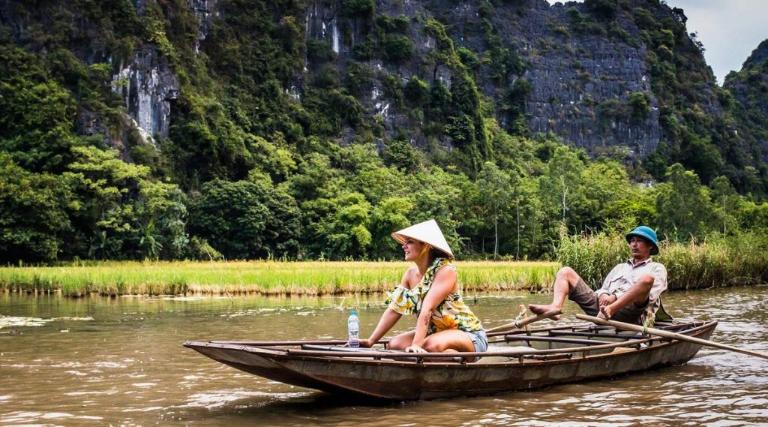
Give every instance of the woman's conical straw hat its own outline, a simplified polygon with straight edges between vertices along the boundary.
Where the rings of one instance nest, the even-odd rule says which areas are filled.
[[[397,241],[402,244],[407,238],[411,238],[426,243],[448,255],[451,258],[455,258],[442,232],[434,218],[430,220],[416,224],[401,230],[392,233],[391,236]]]

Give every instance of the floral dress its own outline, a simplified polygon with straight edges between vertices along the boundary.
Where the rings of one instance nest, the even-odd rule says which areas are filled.
[[[467,332],[475,332],[483,330],[481,322],[467,306],[459,292],[451,292],[432,312],[427,335],[444,330],[455,329]],[[390,292],[386,303],[390,309],[402,315],[419,314],[424,300],[433,283],[437,272],[440,268],[450,265],[450,260],[442,258],[437,258],[425,273],[420,283],[409,290],[401,285]]]

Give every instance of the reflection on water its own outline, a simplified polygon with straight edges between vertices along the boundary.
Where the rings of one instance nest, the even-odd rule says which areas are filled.
[[[256,377],[219,364],[180,346],[188,339],[302,339],[343,337],[347,313],[343,307],[359,306],[363,334],[374,327],[381,312],[380,297],[316,298],[99,298],[69,299],[1,294],[0,299],[0,424],[216,424],[239,425],[350,424],[410,425],[421,423],[438,425],[598,423],[623,424],[739,424],[768,422],[766,361],[717,349],[705,348],[687,365],[607,380],[557,386],[531,392],[423,402],[390,402],[325,394]],[[675,316],[721,320],[713,340],[758,351],[768,351],[768,286],[673,293],[665,297],[665,305]],[[488,328],[512,321],[520,303],[547,301],[547,296],[506,294],[468,299]],[[396,331],[412,328],[413,319],[402,319]],[[574,306],[569,306],[566,313],[579,312]]]

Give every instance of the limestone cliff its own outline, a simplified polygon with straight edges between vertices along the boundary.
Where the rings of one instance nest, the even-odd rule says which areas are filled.
[[[768,161],[768,40],[764,40],[752,53],[749,58],[745,61],[741,70],[737,72],[732,72],[726,77],[724,85],[732,94],[736,101],[738,115],[743,126],[747,128],[747,138],[753,138],[754,143],[760,148],[760,153],[764,161]]]
[[[465,158],[457,163],[471,171],[494,154],[486,133],[492,119],[512,135],[548,134],[597,156],[603,154],[637,163],[659,178],[669,163],[678,161],[700,173],[705,182],[724,172],[741,189],[748,189],[739,171],[748,164],[766,173],[748,146],[766,144],[764,138],[750,144],[757,125],[743,126],[744,113],[732,120],[727,93],[718,87],[694,37],[686,32],[684,12],[656,0],[600,0],[550,5],[544,0],[489,1],[427,0],[319,0],[266,2],[242,2],[231,0],[133,0],[41,2],[35,8],[21,1],[0,1],[0,21],[3,38],[46,57],[65,48],[89,67],[105,63],[111,74],[102,85],[110,91],[95,103],[81,102],[77,114],[82,134],[101,134],[116,147],[170,140],[185,151],[196,144],[223,144],[231,147],[244,144],[241,132],[295,143],[313,135],[346,143],[358,140],[377,142],[381,148],[393,139],[405,139],[429,152],[429,147],[458,148]],[[735,103],[751,102],[743,83],[726,85],[735,93]],[[244,168],[248,161],[223,153],[224,160]],[[203,148],[194,156],[222,153],[221,148]],[[234,143],[216,141],[234,135]],[[245,169],[227,174],[240,176]],[[747,62],[761,62],[759,55]]]

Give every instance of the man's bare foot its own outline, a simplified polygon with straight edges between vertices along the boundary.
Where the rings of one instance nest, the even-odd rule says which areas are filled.
[[[558,307],[553,304],[529,304],[528,309],[533,313],[538,315],[553,311],[561,311],[562,307]],[[559,314],[557,315],[551,316],[551,319],[556,320],[560,320],[561,316]]]
[[[606,305],[601,307],[597,317],[603,319],[607,320],[611,318],[614,314],[612,309],[610,305]]]

